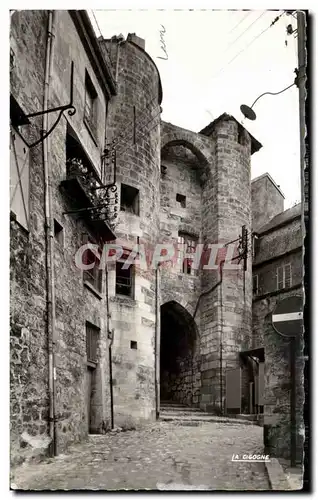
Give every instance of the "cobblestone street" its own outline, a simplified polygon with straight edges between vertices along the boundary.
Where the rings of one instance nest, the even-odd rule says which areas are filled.
[[[16,489],[47,490],[52,489],[86,489],[109,490],[127,489],[204,490],[270,490],[264,463],[231,462],[232,454],[263,454],[262,436],[263,430],[260,426],[215,422],[181,425],[175,422],[157,422],[142,429],[123,432],[113,432],[105,435],[91,436],[87,442],[69,448],[67,454],[36,464],[26,464],[12,469],[11,488]]]

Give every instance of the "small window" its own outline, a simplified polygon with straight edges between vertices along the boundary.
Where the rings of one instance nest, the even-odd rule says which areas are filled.
[[[130,347],[131,349],[135,349],[136,351],[137,347],[137,341],[130,341]]]
[[[54,221],[54,236],[57,242],[62,246],[64,246],[64,233],[63,228],[58,222],[55,218]]]
[[[258,295],[259,290],[258,285],[258,275],[253,275],[253,293],[254,295]]]
[[[238,143],[241,145],[245,145],[245,131],[243,127],[239,125],[238,128]]]
[[[96,115],[96,105],[97,93],[89,75],[87,71],[85,73],[85,97],[84,116],[84,120],[94,134],[96,134],[96,122],[97,124]]]
[[[29,166],[29,149],[16,129],[11,126],[10,141],[10,208],[19,224],[28,231],[29,229],[29,220],[30,214],[29,199],[30,181],[29,177],[30,173]]]
[[[258,236],[257,235],[253,233],[252,236],[252,256],[253,260],[255,258],[259,248],[258,240]]]
[[[100,257],[96,256],[94,252],[90,249],[86,249],[83,255],[82,260],[85,265],[94,264],[94,266],[90,269],[83,271],[83,281],[87,282],[95,288],[98,292],[102,293],[102,286],[103,270],[99,269],[100,261]],[[87,235],[84,235],[84,239],[83,244],[89,243],[94,244],[91,240],[87,239]]]
[[[179,204],[181,208],[186,208],[186,196],[182,195],[177,193],[176,196],[176,200],[178,205]]]
[[[121,199],[120,203],[121,203],[120,209],[123,211],[129,212],[135,214],[135,215],[139,215],[139,190],[131,186],[125,184],[121,184]]]
[[[86,322],[86,347],[87,361],[91,363],[97,364],[97,360],[98,356],[97,355],[98,341],[99,337],[100,329],[97,327],[88,322]]]
[[[292,284],[291,275],[291,264],[287,264],[277,268],[277,290],[280,290],[286,288],[290,288]]]
[[[133,298],[133,289],[134,265],[129,265],[128,269],[124,268],[123,270],[123,266],[129,254],[127,254],[116,262],[116,295],[122,295],[127,296]]]
[[[196,253],[197,239],[193,236],[187,235],[189,234],[179,232],[178,237],[178,263],[180,271],[185,274],[194,275],[194,270],[192,267],[193,258],[192,260],[190,257],[184,258],[184,250],[187,254]]]
[[[166,176],[167,171],[167,167],[163,165],[161,165],[161,176],[164,177]]]

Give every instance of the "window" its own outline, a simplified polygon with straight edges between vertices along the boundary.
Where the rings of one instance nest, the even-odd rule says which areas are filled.
[[[258,250],[258,237],[254,232],[252,235],[252,258],[254,259]]]
[[[238,128],[238,143],[241,145],[245,145],[245,131],[243,127],[239,125]]]
[[[100,329],[97,327],[88,322],[86,322],[86,347],[87,361],[96,365],[97,363],[97,351]]]
[[[54,221],[54,236],[57,242],[62,246],[64,246],[64,237],[63,228],[58,222],[55,218]]]
[[[135,349],[136,351],[137,347],[137,341],[130,341],[130,347],[131,349]]]
[[[291,264],[287,264],[277,268],[277,290],[281,290],[282,289],[291,287]]]
[[[253,281],[253,295],[258,295],[259,290],[258,285],[258,275],[253,275],[252,279]]]
[[[178,262],[180,271],[186,274],[194,274],[194,270],[192,268],[192,258],[184,258],[184,254],[195,253],[196,250],[197,240],[196,238],[185,233],[179,232],[178,239]]]
[[[122,295],[127,296],[133,298],[133,277],[134,265],[129,265],[128,269],[124,268],[123,270],[123,266],[129,254],[126,252],[116,263],[116,295]]]
[[[125,184],[121,184],[121,191],[120,210],[132,213],[136,215],[139,215],[139,190],[131,186]]]
[[[185,208],[186,206],[186,196],[182,195],[178,193],[176,195],[176,199],[177,203],[181,208]]]
[[[167,171],[167,167],[163,165],[161,165],[161,176],[164,177],[166,176]]]
[[[98,292],[102,293],[102,286],[103,270],[99,269],[100,261],[100,257],[96,256],[94,252],[90,249],[86,249],[83,255],[82,260],[84,264],[88,265],[94,263],[94,265],[91,269],[83,270],[83,281],[88,283],[94,287]],[[94,244],[92,240],[89,239],[87,235],[83,235],[83,244],[87,244],[89,243]]]
[[[29,204],[29,195],[30,183],[29,176],[30,172],[29,167],[29,149],[16,129],[11,126],[10,141],[10,208],[15,217],[16,221],[27,230],[29,230],[29,213],[30,209]]]
[[[92,82],[90,76],[86,70],[85,77],[85,96],[84,117],[84,121],[90,128],[94,135],[96,134],[96,122],[97,124],[96,115],[96,103],[97,93]]]

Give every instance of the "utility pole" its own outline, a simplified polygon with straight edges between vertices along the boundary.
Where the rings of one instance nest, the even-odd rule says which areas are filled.
[[[306,86],[306,35],[305,22],[306,24],[305,12],[297,11],[297,28],[298,50],[298,77],[299,99],[299,111],[300,133],[300,168],[301,182],[302,228],[302,236],[305,237],[305,218],[308,214],[308,206],[307,193],[308,187],[305,182],[305,155],[306,151],[305,142],[306,131],[305,116]]]

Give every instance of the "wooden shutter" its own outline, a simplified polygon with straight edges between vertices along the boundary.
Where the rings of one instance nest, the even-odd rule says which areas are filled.
[[[288,264],[284,266],[284,286],[285,288],[289,288],[291,285],[291,264]]]
[[[283,267],[278,267],[277,270],[277,289],[279,290],[284,288],[284,272]]]
[[[29,173],[29,149],[17,131],[13,128],[11,128],[10,153],[10,210],[16,215],[16,219],[25,229],[29,230]]]

